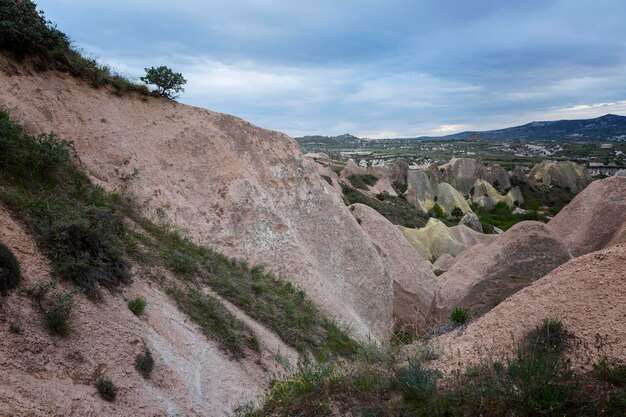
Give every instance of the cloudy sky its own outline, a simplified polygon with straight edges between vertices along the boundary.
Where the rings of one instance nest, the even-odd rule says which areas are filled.
[[[167,65],[186,76],[188,85],[178,101],[240,116],[258,125],[294,135],[351,133],[372,138],[447,134],[463,130],[491,129],[540,120],[587,118],[609,113],[626,114],[626,0],[300,0],[175,0],[37,0],[38,5],[81,49],[134,79],[139,77],[147,66]]]

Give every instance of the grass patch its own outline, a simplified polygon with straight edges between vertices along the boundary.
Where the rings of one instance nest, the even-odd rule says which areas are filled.
[[[236,318],[215,298],[203,294],[198,290],[191,288],[186,291],[173,288],[167,291],[176,302],[180,310],[189,316],[194,322],[198,324],[205,334],[210,337],[216,338],[223,350],[235,357],[244,358],[246,347],[258,352],[260,348],[258,340],[252,331],[242,322]]]
[[[470,318],[470,311],[464,308],[455,308],[452,312],[450,316],[450,321],[454,323],[460,324],[464,324],[468,322]]]
[[[128,301],[127,305],[129,309],[133,314],[137,316],[141,316],[144,312],[147,305],[147,301],[142,297],[138,297]]]
[[[387,195],[385,195],[383,201],[370,197],[358,190],[345,184],[341,184],[344,197],[344,202],[348,205],[358,203],[366,205],[374,209],[394,224],[412,228],[424,227],[426,223],[426,216],[415,207],[403,198]]]

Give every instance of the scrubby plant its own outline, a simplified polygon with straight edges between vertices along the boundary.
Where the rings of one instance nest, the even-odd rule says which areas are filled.
[[[409,366],[398,371],[396,378],[397,383],[404,396],[408,401],[416,403],[422,403],[430,400],[437,389],[437,381],[440,376],[438,371],[426,368],[418,361],[410,361]]]
[[[137,316],[141,316],[144,312],[147,305],[147,302],[145,298],[141,297],[136,297],[135,299],[129,300],[127,304],[130,311]]]
[[[175,93],[184,92],[184,88],[183,87],[187,82],[181,73],[177,73],[165,66],[147,68],[145,67],[146,75],[139,79],[147,84],[156,85],[158,94],[165,97],[173,99],[177,97]]]
[[[11,290],[15,288],[19,285],[21,278],[20,266],[18,261],[14,254],[7,246],[0,242],[0,295],[6,295]]]
[[[460,324],[464,324],[468,322],[470,318],[470,313],[468,309],[459,307],[460,308],[455,308],[452,312],[450,316],[450,321],[454,323]]]
[[[528,336],[528,342],[532,347],[550,353],[559,353],[563,351],[567,344],[569,334],[562,321],[556,319],[546,318],[539,327]]]
[[[445,218],[446,216],[445,212],[438,203],[435,203],[428,211],[428,216],[440,219]]]
[[[14,334],[22,334],[23,331],[21,326],[17,323],[11,323],[9,327],[9,331]]]
[[[118,389],[111,379],[105,376],[101,376],[96,382],[95,385],[102,399],[106,401],[113,402],[116,398]]]
[[[457,207],[455,207],[451,212],[451,216],[456,220],[458,221],[459,220],[463,217],[464,214],[461,208]]]
[[[601,379],[608,382],[613,385],[622,387],[626,387],[626,364],[622,364],[609,361],[607,358],[601,358],[594,366],[594,371],[597,376]]]
[[[68,292],[64,292],[50,297],[49,302],[50,306],[48,310],[43,314],[48,328],[51,334],[63,337],[67,337],[70,332],[69,318],[75,303],[73,294]]]
[[[143,353],[137,355],[135,359],[135,368],[145,379],[149,379],[154,366],[154,359],[150,350],[147,347]]]
[[[353,174],[347,177],[347,178],[354,187],[359,189],[366,190],[368,189],[367,185],[371,186],[375,185],[378,180],[377,177],[372,174]]]

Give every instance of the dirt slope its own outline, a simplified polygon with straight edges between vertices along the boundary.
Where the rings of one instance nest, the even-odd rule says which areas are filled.
[[[460,332],[456,331],[440,336],[432,341],[442,355],[432,365],[441,370],[465,369],[466,365],[487,358],[495,360],[513,355],[525,334],[540,325],[544,318],[560,319],[574,336],[577,352],[573,358],[574,365],[588,369],[591,363],[603,355],[622,361],[626,360],[626,326],[624,316],[626,309],[626,244],[621,244],[573,259],[504,301]]]
[[[145,213],[155,219],[159,217],[186,231],[198,242],[208,244],[230,256],[242,257],[254,264],[264,265],[301,288],[336,319],[354,329],[357,336],[383,337],[393,322],[391,311],[393,296],[392,284],[384,279],[387,273],[374,247],[350,214],[338,194],[315,171],[315,163],[302,156],[295,141],[283,134],[259,128],[235,117],[156,98],[116,97],[105,89],[96,90],[65,74],[28,72],[5,59],[0,59],[0,104],[32,132],[57,132],[60,136],[74,141],[80,159],[87,172],[107,189],[125,189],[145,208]]]
[[[39,251],[33,238],[0,206],[0,240],[10,247],[20,262],[23,280],[19,288],[2,301],[0,310],[0,416],[7,416],[163,416],[186,415],[192,416],[229,415],[234,406],[253,399],[262,392],[272,374],[279,371],[273,357],[277,350],[289,356],[290,349],[266,337],[262,331],[256,331],[262,346],[262,356],[251,352],[243,361],[233,361],[219,349],[217,344],[207,339],[177,308],[163,292],[139,271],[135,271],[135,283],[114,296],[104,291],[102,301],[95,304],[82,296],[77,296],[77,303],[71,316],[72,336],[66,339],[49,336],[41,314],[26,290],[50,280],[50,264]],[[147,347],[153,352],[155,367],[150,380],[144,380],[134,368],[134,357]],[[93,384],[104,373],[120,388],[115,404],[100,399]],[[136,318],[126,306],[126,299],[144,296],[149,303],[143,318]],[[9,325],[18,322],[23,334],[10,333]]]
[[[548,227],[564,239],[574,256],[579,256],[590,252],[599,250],[611,244],[626,242],[626,236],[623,232],[626,227],[626,177],[610,177],[600,180],[594,181],[578,195],[549,222]]]
[[[491,243],[485,246],[481,246],[472,252],[472,256],[464,256],[462,252],[452,268],[438,278],[437,305],[439,309],[447,311],[457,306],[467,307],[478,313],[483,313],[508,296],[539,278],[570,259],[569,251],[558,236],[549,230],[545,224],[538,222],[525,221],[514,226]]]

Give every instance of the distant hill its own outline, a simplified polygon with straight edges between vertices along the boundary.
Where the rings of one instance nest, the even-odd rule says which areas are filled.
[[[626,116],[609,114],[593,119],[546,121],[536,121],[520,126],[487,131],[467,131],[455,134],[443,136],[424,136],[412,138],[397,138],[395,139],[436,140],[461,140],[473,138],[492,141],[521,139],[526,140],[574,140],[587,141],[626,140]],[[338,136],[306,136],[295,139],[302,145],[318,145],[342,147],[357,147],[368,141],[348,134]]]
[[[565,140],[607,140],[626,139],[626,116],[608,114],[594,119],[547,121],[536,121],[520,126],[487,131],[468,131],[436,138],[436,139],[455,140],[476,137],[486,140],[510,140],[515,139],[538,140],[544,139]]]

